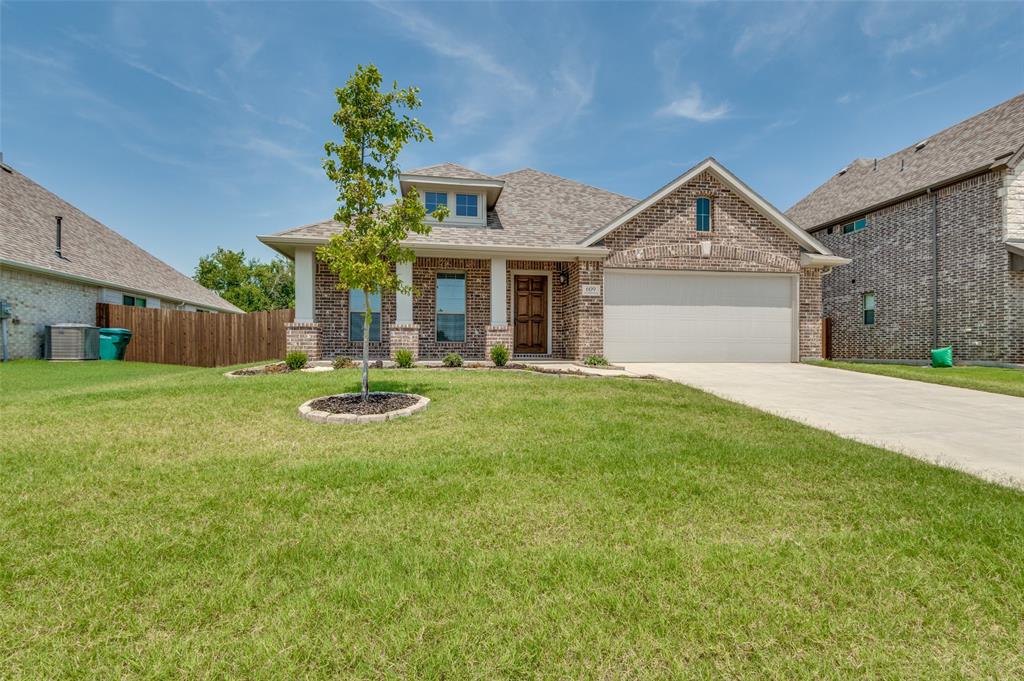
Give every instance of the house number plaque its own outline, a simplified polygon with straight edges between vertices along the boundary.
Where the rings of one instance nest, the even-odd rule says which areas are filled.
[[[589,284],[583,284],[582,287],[582,295],[588,297],[601,296],[601,285]]]

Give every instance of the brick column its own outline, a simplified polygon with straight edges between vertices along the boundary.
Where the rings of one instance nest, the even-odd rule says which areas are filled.
[[[412,352],[413,360],[418,360],[420,355],[419,350],[419,338],[420,326],[414,323],[402,324],[396,324],[390,325],[390,357],[394,360],[396,351],[400,349],[406,349]]]
[[[309,362],[321,359],[321,331],[319,323],[309,322],[293,322],[286,325],[286,352],[301,351],[307,353]]]
[[[510,356],[513,350],[512,344],[513,340],[512,327],[506,324],[504,325],[489,325],[485,330],[485,347],[486,359],[490,359],[490,354],[491,350],[495,345],[502,344],[509,350]]]
[[[821,321],[822,317],[822,270],[814,268],[802,268],[799,277],[799,326],[798,359],[821,359],[822,353]]]
[[[603,263],[599,261],[583,261],[575,264],[570,268],[570,286],[578,287],[574,293],[576,306],[576,337],[574,359],[581,360],[591,355],[603,355],[603,314],[604,310]]]

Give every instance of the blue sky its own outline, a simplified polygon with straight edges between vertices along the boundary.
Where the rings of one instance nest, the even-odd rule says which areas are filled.
[[[388,80],[420,86],[425,104],[419,116],[434,129],[437,141],[406,150],[404,168],[451,160],[493,174],[529,166],[637,197],[644,197],[707,155],[716,157],[783,210],[856,157],[883,156],[1024,90],[1024,3],[791,4],[435,3],[428,4],[278,3],[2,3],[0,146],[8,163],[189,275],[200,256],[221,245],[265,258],[272,254],[254,236],[324,219],[334,211],[334,192],[320,168],[323,142],[332,135],[333,88],[342,84],[357,63],[375,62]]]

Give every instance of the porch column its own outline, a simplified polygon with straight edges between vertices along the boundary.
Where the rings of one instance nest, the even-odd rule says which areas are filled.
[[[314,252],[312,247],[297,247],[295,253],[295,323],[312,323],[314,319]]]
[[[396,325],[409,325],[413,324],[413,298],[411,293],[398,292],[396,295]],[[403,285],[412,286],[412,262],[402,262],[397,264],[396,269],[397,276]]]
[[[315,323],[314,310],[315,263],[313,246],[298,246],[295,252],[295,321],[286,325],[286,351],[301,351],[306,353],[310,361],[322,359],[323,351],[319,324]]]
[[[506,312],[507,298],[506,286],[507,278],[507,262],[505,258],[491,258],[491,282],[490,286],[491,304],[491,326],[507,326],[507,316]]]
[[[489,359],[491,350],[496,345],[504,345],[510,352],[512,348],[512,333],[508,325],[507,312],[507,260],[503,258],[491,258],[491,267],[490,295],[491,303],[491,315],[490,324],[485,331],[485,350]]]

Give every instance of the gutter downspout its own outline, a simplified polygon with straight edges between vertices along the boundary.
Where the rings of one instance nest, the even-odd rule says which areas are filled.
[[[932,202],[931,228],[932,232],[933,281],[932,294],[933,316],[933,343],[932,347],[939,348],[939,266],[938,257],[939,253],[938,240],[938,223],[937,196],[931,188],[927,188],[927,193],[931,196]]]

